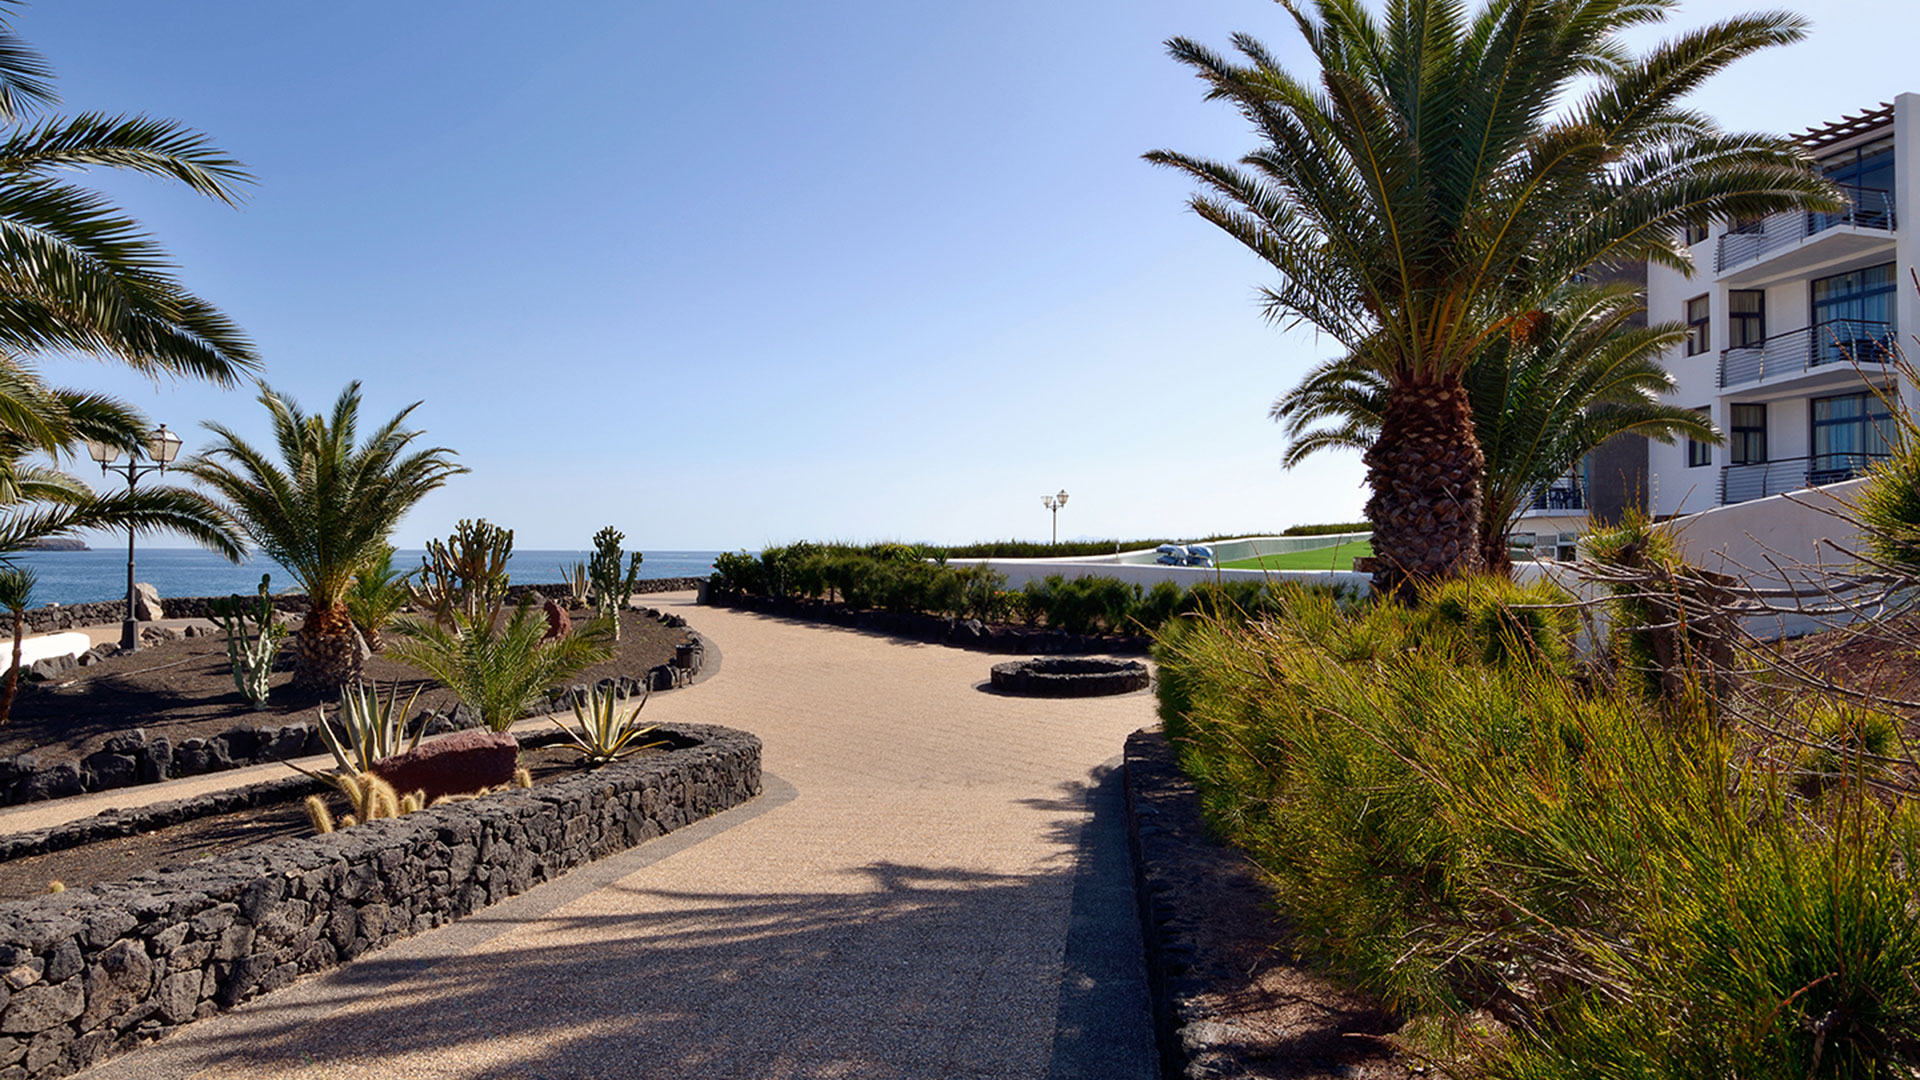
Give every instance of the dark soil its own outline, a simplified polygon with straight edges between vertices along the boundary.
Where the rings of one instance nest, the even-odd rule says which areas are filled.
[[[301,797],[289,801],[195,819],[148,832],[0,863],[0,901],[23,899],[46,893],[55,880],[70,888],[123,879],[139,872],[162,870],[223,855],[242,847],[283,837],[312,835]],[[576,774],[584,768],[578,756],[559,744],[521,750],[520,765],[530,770],[536,787]],[[347,813],[344,799],[331,793],[327,797],[336,816]]]
[[[61,681],[23,687],[8,726],[0,729],[0,757],[32,750],[78,757],[94,751],[111,734],[137,728],[168,737],[176,747],[183,739],[211,737],[236,726],[278,727],[298,721],[312,721],[316,706],[338,707],[335,696],[295,692],[291,686],[291,649],[282,649],[267,707],[255,709],[242,698],[233,683],[222,634],[166,642],[74,670]],[[644,677],[651,668],[671,661],[687,631],[669,628],[639,612],[623,612],[618,656],[568,681],[590,683],[609,676]],[[366,677],[383,688],[398,682],[403,700],[416,687],[423,689],[414,710],[450,711],[458,699],[416,669],[376,654],[365,666]]]

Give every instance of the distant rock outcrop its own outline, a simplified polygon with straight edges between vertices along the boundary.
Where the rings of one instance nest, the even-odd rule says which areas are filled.
[[[52,551],[86,551],[91,550],[87,544],[81,540],[69,538],[44,538],[31,541],[22,546],[24,550]]]

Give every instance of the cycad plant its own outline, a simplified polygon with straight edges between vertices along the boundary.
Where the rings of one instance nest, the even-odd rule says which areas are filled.
[[[1582,272],[1649,259],[1685,271],[1692,265],[1679,240],[1682,227],[1794,209],[1839,209],[1838,192],[1815,173],[1803,149],[1787,137],[1727,133],[1685,101],[1702,83],[1744,55],[1801,38],[1805,21],[1779,12],[1736,17],[1691,30],[1640,53],[1624,37],[1666,19],[1678,0],[1488,0],[1473,10],[1457,0],[1392,0],[1378,16],[1354,0],[1281,0],[1318,68],[1306,76],[1286,69],[1259,40],[1238,35],[1233,59],[1184,38],[1168,43],[1173,56],[1196,71],[1211,97],[1231,102],[1252,125],[1261,143],[1236,165],[1164,150],[1146,157],[1181,171],[1202,186],[1191,208],[1272,265],[1279,279],[1263,290],[1265,315],[1284,324],[1310,324],[1378,375],[1384,394],[1378,435],[1366,452],[1378,587],[1407,597],[1420,579],[1460,575],[1479,566],[1485,466],[1464,376],[1493,340],[1532,323],[1552,295]]]
[[[1463,381],[1472,402],[1475,437],[1486,463],[1479,541],[1481,559],[1490,571],[1509,569],[1508,544],[1516,519],[1542,489],[1570,472],[1588,454],[1613,437],[1628,433],[1667,443],[1681,437],[1718,443],[1720,436],[1703,414],[1660,401],[1675,385],[1658,358],[1683,338],[1686,330],[1672,323],[1649,327],[1631,325],[1642,304],[1630,286],[1578,287],[1563,291],[1525,331],[1493,338],[1468,370]],[[1323,448],[1367,449],[1377,440],[1388,391],[1386,380],[1372,364],[1348,356],[1316,366],[1297,387],[1276,401],[1269,415],[1284,424],[1290,443],[1282,462],[1290,469]]]
[[[297,403],[264,387],[259,396],[271,419],[276,455],[253,445],[222,424],[206,424],[219,442],[181,467],[225,499],[227,511],[268,555],[288,569],[307,595],[311,607],[298,636],[294,685],[300,689],[330,691],[359,680],[362,662],[361,643],[345,600],[353,578],[381,548],[402,516],[426,495],[465,470],[446,447],[416,447],[423,433],[403,426],[419,403],[409,405],[363,439],[359,438],[360,383],[350,383],[337,398],[330,416],[304,413]]]
[[[11,706],[17,693],[21,662],[26,611],[30,605],[31,595],[36,584],[35,576],[31,569],[23,566],[0,566],[0,606],[8,610],[12,623],[12,645],[11,660],[0,688],[0,726],[9,722]]]
[[[470,615],[458,608],[452,609],[450,626],[427,618],[396,623],[398,638],[388,652],[395,659],[426,671],[453,691],[491,730],[502,731],[521,718],[551,687],[614,655],[611,632],[603,620],[596,620],[566,636],[547,638],[547,622],[541,609],[526,598],[508,614],[497,609]]]

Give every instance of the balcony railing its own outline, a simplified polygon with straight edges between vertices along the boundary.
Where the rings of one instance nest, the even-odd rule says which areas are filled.
[[[1539,490],[1528,507],[1530,511],[1580,511],[1587,509],[1583,491],[1580,486],[1562,481]]]
[[[1769,216],[1760,221],[1735,228],[1720,237],[1717,253],[1717,270],[1723,272],[1732,267],[1756,260],[1806,238],[1839,226],[1888,231],[1895,228],[1894,196],[1890,191],[1844,186],[1840,189],[1849,201],[1849,206],[1841,211],[1830,213],[1791,211]]]
[[[1720,505],[1728,505],[1801,489],[1844,481],[1863,475],[1872,464],[1887,457],[1885,453],[1843,452],[1799,458],[1781,459],[1761,463],[1727,466],[1721,472]]]
[[[1759,344],[1727,349],[1721,354],[1720,387],[1725,388],[1798,373],[1830,364],[1886,364],[1897,339],[1890,323],[1859,319],[1833,319],[1808,328],[1772,335]]]

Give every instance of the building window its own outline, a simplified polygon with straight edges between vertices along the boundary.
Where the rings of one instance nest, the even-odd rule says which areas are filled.
[[[1712,465],[1712,447],[1710,443],[1702,442],[1689,438],[1687,442],[1687,467],[1703,467]],[[1704,414],[1710,414],[1710,407],[1697,407],[1694,411]]]
[[[1686,301],[1687,336],[1685,354],[1689,356],[1697,355],[1707,352],[1710,347],[1710,305],[1708,296],[1703,295]]]
[[[1894,300],[1896,289],[1895,263],[1888,263],[1814,280],[1811,285],[1814,363],[1851,362],[1884,362],[1894,343]]]
[[[1698,225],[1688,225],[1683,227],[1683,242],[1685,246],[1691,247],[1705,241],[1709,234],[1709,226],[1703,223]]]
[[[1875,392],[1860,393],[1813,399],[1811,403],[1812,449],[1812,479],[1814,483],[1829,483],[1854,476],[1872,462],[1886,457],[1894,431],[1886,402]]]
[[[1765,339],[1765,294],[1763,290],[1733,290],[1728,293],[1729,348],[1742,348],[1759,346]]]
[[[1729,462],[1734,465],[1758,464],[1768,462],[1767,439],[1767,406],[1763,404],[1732,404],[1730,414]]]

